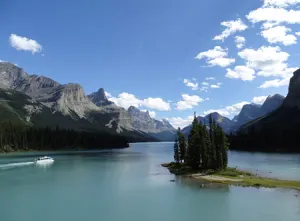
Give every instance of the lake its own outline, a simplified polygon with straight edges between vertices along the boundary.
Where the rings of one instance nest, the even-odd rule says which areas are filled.
[[[74,154],[66,152],[0,154],[0,221],[7,221],[98,221],[169,221],[198,220],[221,221],[300,221],[300,192],[295,190],[233,187],[211,188],[202,188],[198,183],[179,179],[174,182],[169,181],[176,178],[159,164],[172,160],[173,143],[163,142],[161,143],[145,143],[131,144],[131,148],[114,150],[81,152]],[[267,175],[280,178],[300,180],[300,154],[270,154],[262,153],[230,152],[229,157],[230,165]],[[32,162],[35,157],[42,155],[50,155],[56,160],[51,166],[36,166]]]

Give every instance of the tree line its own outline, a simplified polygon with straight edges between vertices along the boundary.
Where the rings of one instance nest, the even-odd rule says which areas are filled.
[[[227,139],[223,130],[210,116],[209,121],[209,128],[204,124],[198,121],[195,114],[193,122],[191,128],[191,130],[188,136],[188,142],[178,127],[177,136],[174,145],[174,161],[177,163],[185,164],[189,166],[194,169],[211,169],[216,170],[225,169],[228,164],[228,144]]]
[[[300,152],[299,142],[300,132],[298,125],[296,127],[284,130],[280,126],[271,128],[258,130],[253,127],[249,127],[248,131],[239,131],[234,134],[230,134],[228,137],[230,144],[230,149],[235,150],[252,151],[275,152]]]
[[[49,150],[78,149],[90,149],[113,148],[117,148],[128,147],[128,142],[126,138],[118,135],[113,135],[105,132],[101,132],[79,131],[68,129],[63,129],[58,126],[54,128],[48,127],[39,128],[26,126],[22,124],[14,124],[10,122],[4,122],[0,124],[0,152],[7,152],[21,150]]]

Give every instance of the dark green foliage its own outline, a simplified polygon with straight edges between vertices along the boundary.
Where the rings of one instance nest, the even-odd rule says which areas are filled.
[[[193,168],[198,168],[200,164],[200,155],[201,149],[200,151],[201,145],[201,138],[199,132],[199,128],[197,119],[195,114],[194,118],[189,136],[188,137],[188,144],[187,161],[188,165],[192,167]]]
[[[186,148],[187,148],[185,136],[181,132],[180,128],[178,128],[177,134],[179,145],[179,152],[180,162],[183,162],[185,160],[186,154]]]
[[[180,161],[179,150],[178,143],[178,139],[176,138],[174,145],[174,162],[179,163]]]
[[[179,128],[177,133],[179,142],[179,148],[180,162],[183,163],[182,165],[186,165],[192,169],[190,170],[196,170],[201,169],[208,170],[210,169],[214,171],[223,169],[227,168],[228,160],[228,146],[227,139],[224,132],[220,126],[215,123],[210,116],[209,124],[210,126],[208,130],[202,123],[198,123],[197,119],[195,114],[191,129],[188,139],[188,144],[186,148],[184,137]],[[174,147],[174,158],[175,162],[178,162],[176,157],[177,143],[176,139]],[[183,151],[187,150],[185,153],[186,157],[183,157],[181,151],[181,141],[179,140],[183,140],[182,142],[184,145]]]
[[[270,152],[300,152],[299,137],[300,139],[300,108],[296,107],[292,108],[287,108],[283,106],[268,115],[255,120],[241,127],[237,133],[228,136],[231,151],[232,150],[259,151]]]
[[[55,129],[50,127],[39,128],[26,126],[22,124],[14,124],[10,122],[5,122],[0,124],[0,152],[6,152],[22,150],[51,150],[74,149],[91,149],[114,148],[122,148],[128,146],[128,140],[124,137],[103,132],[94,132],[78,131],[66,129],[62,129],[57,126]]]

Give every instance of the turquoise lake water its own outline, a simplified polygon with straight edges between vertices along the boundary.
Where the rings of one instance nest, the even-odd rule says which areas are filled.
[[[159,165],[172,160],[172,153],[173,143],[141,143],[132,145],[127,149],[90,152],[70,154],[64,152],[38,153],[23,153],[4,155],[0,155],[0,221],[97,221],[101,220],[106,221],[195,221],[299,221],[300,217],[300,192],[295,190],[233,187],[211,188],[202,188],[200,183],[189,180],[177,179],[164,168]],[[230,165],[262,174],[275,177],[300,180],[300,155],[235,152],[230,152]],[[56,161],[50,166],[36,166],[31,161],[39,155],[51,155]],[[174,178],[176,182],[169,182]]]

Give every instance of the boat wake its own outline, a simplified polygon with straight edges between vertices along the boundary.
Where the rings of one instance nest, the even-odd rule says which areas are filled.
[[[32,165],[35,163],[33,162],[20,162],[18,163],[1,164],[3,165],[0,164],[0,170],[12,169],[13,168],[27,166]]]

